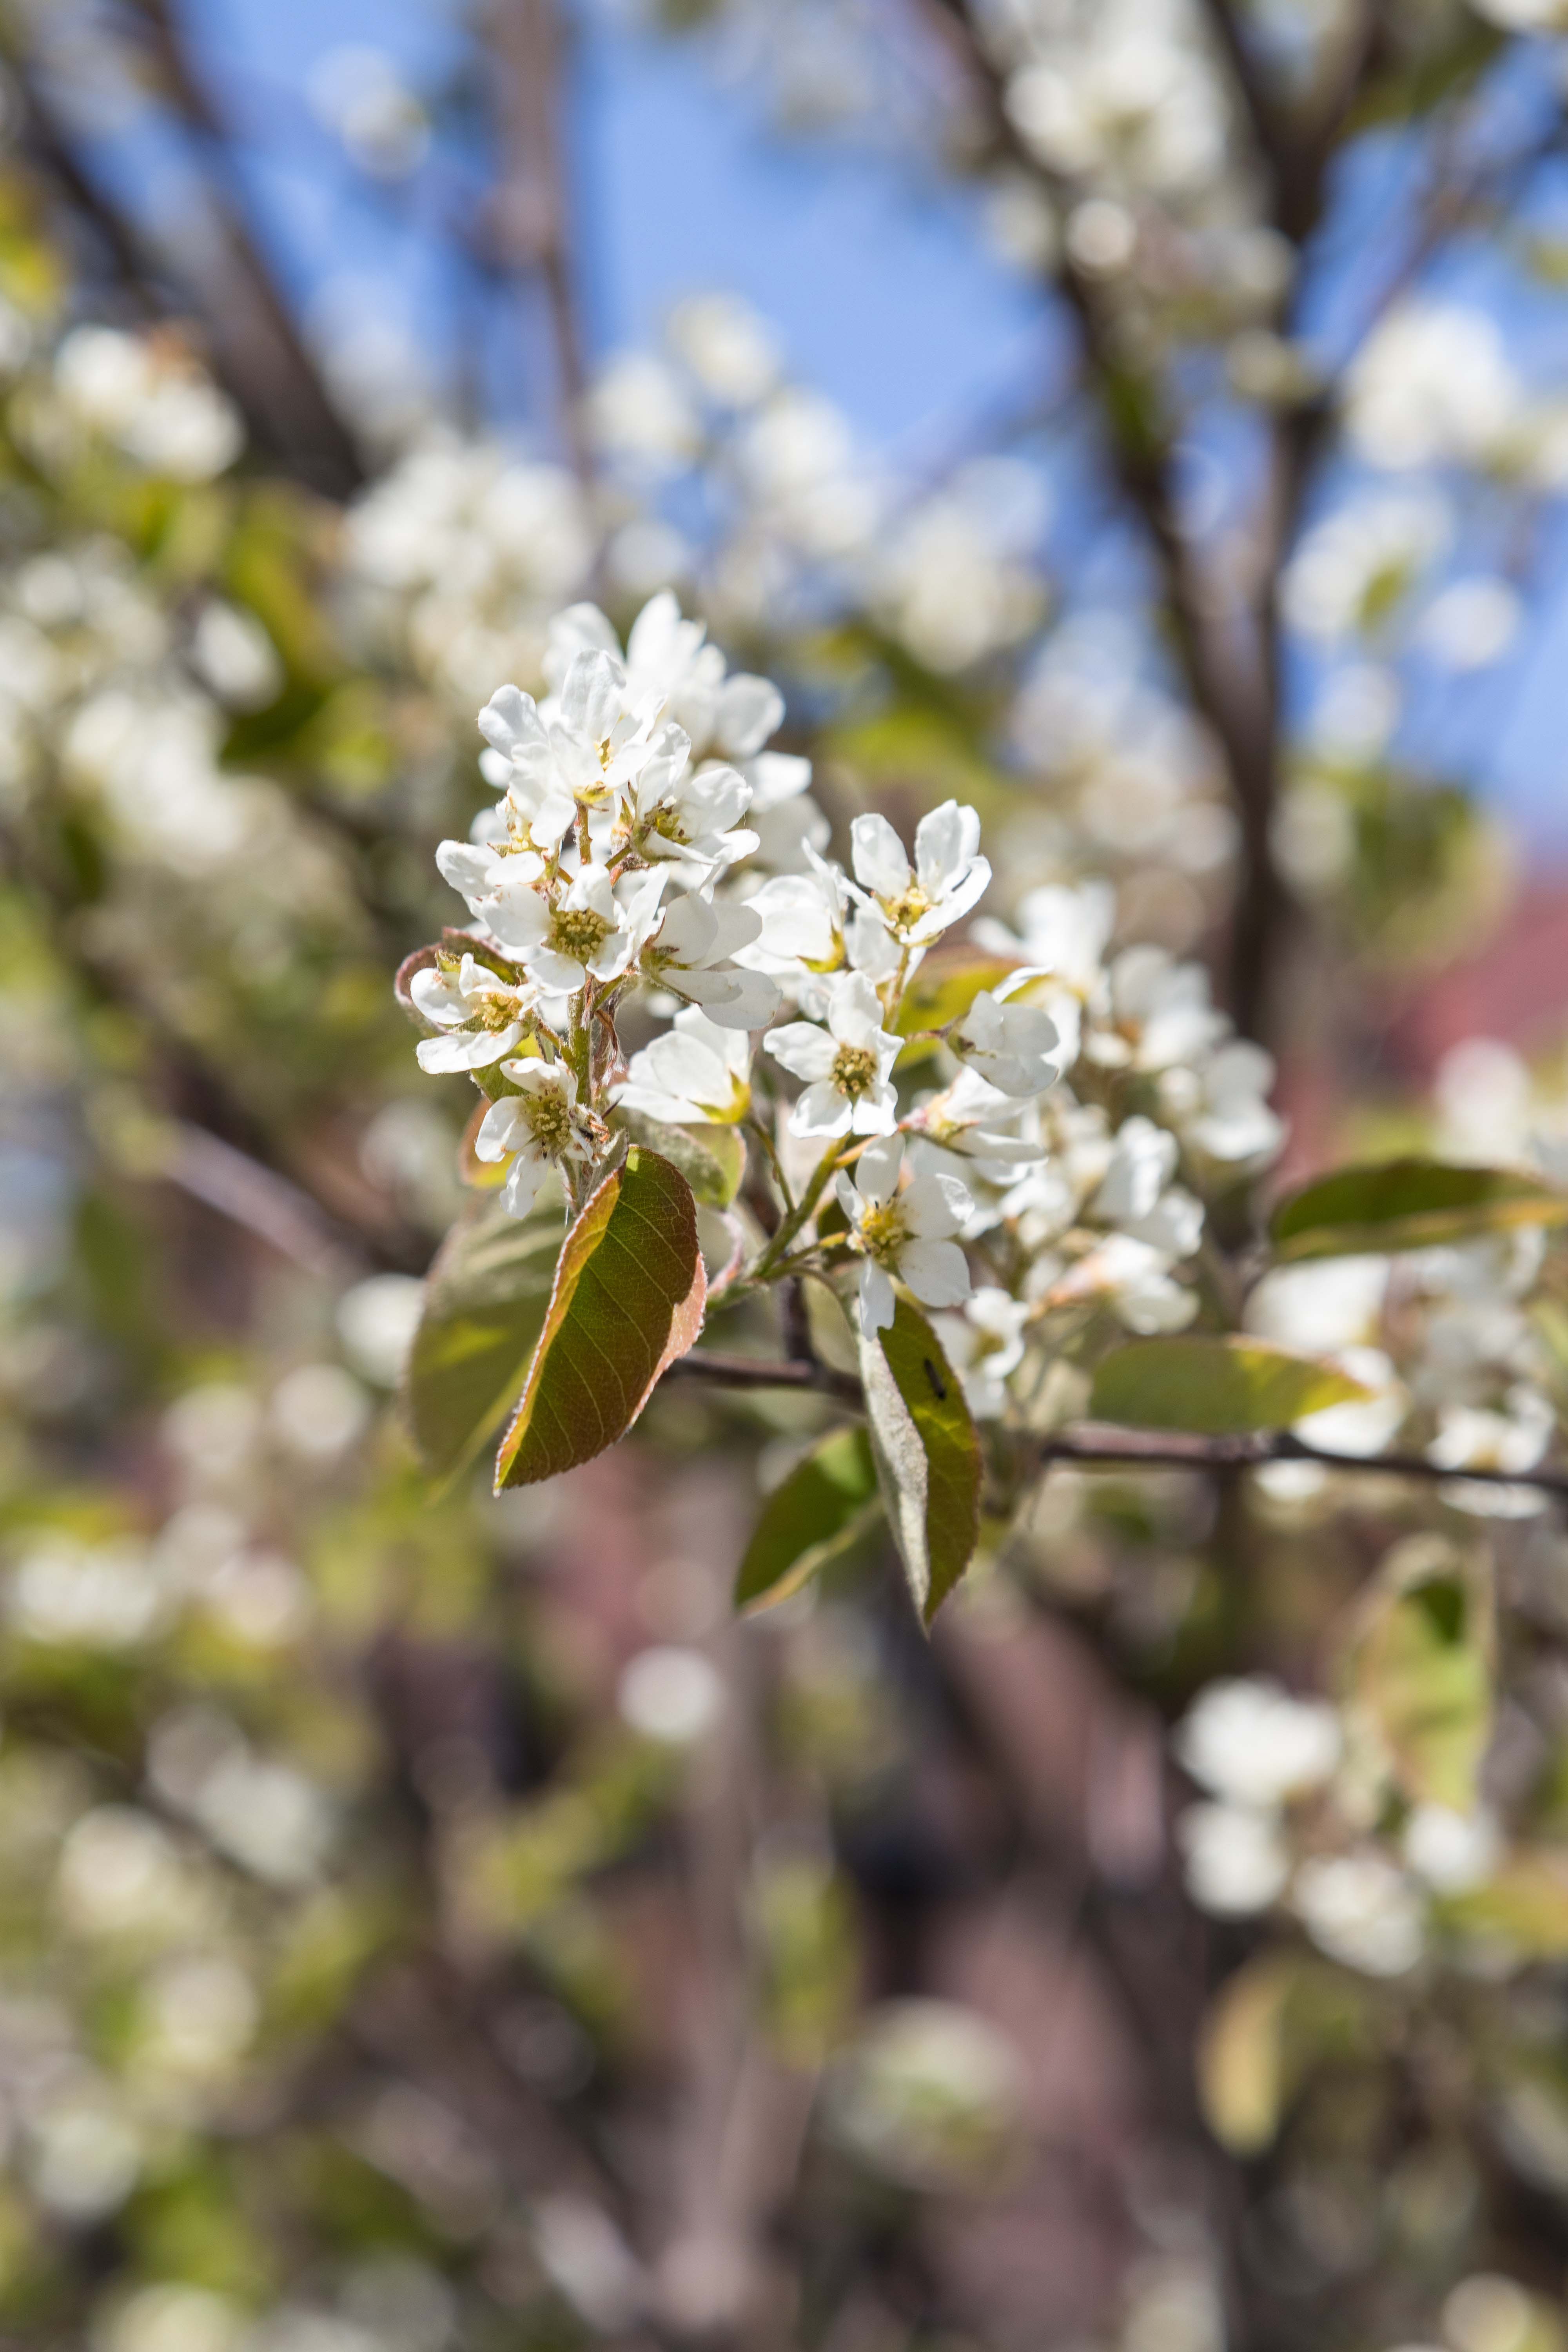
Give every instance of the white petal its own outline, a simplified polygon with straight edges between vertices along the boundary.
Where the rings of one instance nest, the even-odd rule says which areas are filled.
[[[534,700],[512,684],[503,685],[479,716],[478,726],[489,743],[510,762],[523,747],[543,747],[547,740]]]
[[[826,1079],[834,1064],[836,1054],[834,1040],[823,1030],[808,1023],[797,1022],[770,1032],[763,1039],[764,1048],[792,1075],[811,1083]]]
[[[508,1214],[520,1218],[527,1216],[533,1207],[547,1173],[548,1164],[542,1157],[525,1150],[520,1152],[509,1174],[500,1196],[503,1208]]]
[[[932,898],[940,896],[954,883],[979,850],[980,823],[976,810],[950,800],[921,818],[915,835],[916,867],[921,887]]]
[[[437,969],[426,968],[416,973],[409,983],[409,996],[420,1014],[435,1025],[444,1026],[460,1023],[468,1017],[469,1012],[460,986],[449,974]]]
[[[927,1174],[917,1177],[907,1190],[900,1205],[906,1231],[918,1238],[946,1239],[958,1233],[973,1210],[973,1202],[962,1183],[951,1176]]]
[[[970,1294],[971,1281],[967,1262],[961,1248],[952,1240],[913,1238],[900,1252],[899,1272],[920,1302],[932,1307],[950,1307],[961,1305]]]
[[[720,693],[715,730],[716,741],[731,758],[748,758],[758,751],[782,723],[785,712],[783,698],[771,679],[742,674],[731,677]]]
[[[789,1121],[790,1132],[800,1137],[835,1137],[846,1133],[850,1126],[851,1108],[847,1099],[824,1080],[809,1086],[792,1109]]]
[[[710,1020],[723,1028],[746,1033],[763,1027],[775,1017],[782,1004],[781,992],[773,981],[763,974],[733,968],[725,977],[731,984],[730,992],[706,1008]]]
[[[852,856],[855,875],[863,886],[883,898],[896,898],[909,888],[911,877],[908,857],[897,834],[887,818],[877,813],[856,817],[851,827]]]
[[[515,1046],[521,1035],[523,1024],[518,1021],[500,1032],[459,1032],[425,1042],[416,1051],[421,1067],[426,1071],[443,1073],[459,1069],[478,1069],[498,1062]]]
[[[904,1152],[904,1139],[900,1134],[893,1133],[866,1147],[855,1164],[855,1180],[858,1189],[866,1200],[879,1204],[890,1200],[896,1189]]]
[[[539,947],[526,951],[526,969],[542,989],[572,994],[582,989],[585,979],[584,968],[581,962],[555,950]]]
[[[525,1123],[514,1099],[510,1097],[490,1103],[482,1118],[473,1146],[475,1156],[484,1162],[498,1162],[521,1144],[526,1131]]]

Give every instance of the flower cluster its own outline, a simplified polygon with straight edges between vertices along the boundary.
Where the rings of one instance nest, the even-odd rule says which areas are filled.
[[[827,856],[806,761],[767,747],[784,717],[782,698],[766,679],[730,673],[718,649],[664,593],[640,613],[623,648],[597,607],[574,605],[549,626],[543,699],[504,686],[480,713],[484,774],[500,797],[437,860],[472,920],[419,960],[408,997],[432,1032],[417,1051],[429,1073],[468,1072],[489,1099],[473,1141],[479,1160],[504,1165],[504,1203],[524,1216],[554,1171],[575,1203],[613,1157],[626,1117],[744,1128],[777,1186],[776,1230],[755,1237],[753,1277],[858,1271],[858,1318],[867,1335],[893,1320],[896,1284],[947,1317],[952,1354],[974,1409],[994,1418],[1025,1395],[1053,1346],[1103,1310],[1137,1333],[1181,1328],[1199,1303],[1186,1275],[1204,1232],[1201,1185],[1266,1166],[1284,1132],[1267,1101],[1273,1066],[1211,1003],[1205,973],[1151,946],[1111,950],[1116,905],[1110,886],[1052,884],[1026,894],[1013,928],[981,918],[961,959],[942,942],[973,914],[993,883],[975,812],[951,800],[924,816],[909,848],[881,814],[854,818],[847,867]],[[620,1025],[670,1024],[626,1055]]]

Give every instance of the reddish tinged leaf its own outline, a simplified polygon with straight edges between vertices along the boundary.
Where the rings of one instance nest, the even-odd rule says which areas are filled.
[[[548,1478],[587,1460],[616,1442],[635,1422],[668,1365],[692,1347],[701,1328],[707,1290],[693,1197],[686,1180],[667,1160],[643,1147],[633,1147],[621,1167],[604,1181],[573,1224],[563,1245],[547,1314],[517,1412],[500,1449],[496,1491]]]

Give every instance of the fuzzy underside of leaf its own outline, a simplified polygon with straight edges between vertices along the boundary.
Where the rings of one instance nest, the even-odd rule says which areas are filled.
[[[892,1325],[860,1345],[860,1362],[873,1451],[889,1515],[918,1612],[927,1624],[962,1578],[973,1556],[978,1538],[982,1472],[979,1441],[961,1387],[927,1318],[908,1298],[899,1297]]]

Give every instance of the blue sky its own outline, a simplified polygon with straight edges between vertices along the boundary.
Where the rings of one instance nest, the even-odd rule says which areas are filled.
[[[584,332],[595,354],[651,339],[671,303],[698,288],[725,287],[749,297],[780,329],[793,373],[839,402],[870,448],[919,474],[1046,389],[1059,373],[1059,331],[1037,291],[988,250],[973,194],[921,170],[889,141],[875,148],[776,136],[754,88],[718,82],[705,45],[588,30],[576,47],[569,132]],[[447,367],[482,314],[483,366],[491,402],[536,377],[518,307],[479,311],[455,274],[441,216],[461,207],[467,163],[458,142],[444,141],[438,168],[388,192],[363,179],[313,118],[303,96],[310,70],[333,49],[356,42],[388,49],[423,89],[436,89],[463,52],[457,0],[184,0],[189,31],[245,132],[248,173],[283,275],[306,311],[345,302],[384,316]],[[1563,789],[1561,680],[1568,672],[1568,533],[1552,527],[1538,550],[1534,579],[1543,592],[1520,655],[1431,705],[1421,736],[1459,760],[1534,837],[1568,848],[1568,795]],[[1507,327],[1533,375],[1568,376],[1568,309],[1557,299],[1508,296]],[[1398,161],[1373,150],[1359,163],[1352,210],[1372,227],[1387,214]],[[1328,313],[1353,302],[1369,238],[1348,237]],[[168,158],[142,145],[129,166],[178,205]],[[1453,290],[1488,297],[1474,263],[1460,256],[1448,270]]]

